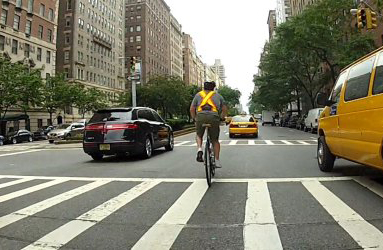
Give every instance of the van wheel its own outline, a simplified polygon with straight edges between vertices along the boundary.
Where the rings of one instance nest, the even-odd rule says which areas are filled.
[[[153,148],[152,142],[150,138],[148,137],[147,137],[144,144],[143,149],[142,155],[141,155],[143,159],[147,159],[151,157],[152,156]]]
[[[168,151],[173,151],[174,147],[174,137],[172,133],[170,133],[169,136],[169,142],[167,146],[165,146],[165,150]]]
[[[318,141],[318,146],[317,153],[318,165],[321,171],[326,172],[331,172],[334,166],[335,158],[336,158],[331,152],[328,147],[324,136],[320,136],[319,140]]]

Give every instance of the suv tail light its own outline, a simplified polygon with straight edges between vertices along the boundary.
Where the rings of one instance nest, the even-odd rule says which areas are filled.
[[[106,131],[111,130],[121,130],[130,129],[135,130],[133,129],[138,129],[138,125],[136,124],[109,124],[108,126],[107,124],[105,129]]]
[[[95,124],[91,125],[87,125],[85,128],[85,130],[92,131],[102,131],[104,128],[104,124]]]

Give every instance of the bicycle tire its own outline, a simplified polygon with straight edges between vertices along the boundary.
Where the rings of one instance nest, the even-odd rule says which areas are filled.
[[[204,160],[205,164],[205,168],[207,183],[210,188],[211,185],[211,167],[210,150],[210,144],[209,139],[207,139],[205,149]]]
[[[212,147],[212,143],[211,145],[210,152],[210,163],[211,173],[212,179],[215,175],[215,158],[214,154],[211,153],[212,152],[214,152],[214,148]]]

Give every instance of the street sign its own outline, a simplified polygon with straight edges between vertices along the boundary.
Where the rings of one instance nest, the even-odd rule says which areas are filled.
[[[126,78],[130,81],[135,80],[140,80],[140,75],[135,75],[131,76],[128,77]]]

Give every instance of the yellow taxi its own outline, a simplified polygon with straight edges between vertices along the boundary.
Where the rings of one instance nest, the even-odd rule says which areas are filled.
[[[318,129],[319,137],[317,154],[319,167],[323,172],[332,171],[336,157],[342,158],[362,164],[378,168],[383,170],[383,74],[383,46],[381,48],[361,58],[341,71],[340,75],[335,85],[329,98],[321,92],[317,97],[318,104],[326,106],[321,115]]]
[[[258,136],[258,126],[256,121],[252,116],[248,115],[237,115],[239,116],[234,116],[231,121],[229,127],[229,137],[232,138],[236,135],[253,135],[256,139]]]

